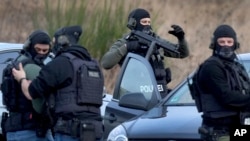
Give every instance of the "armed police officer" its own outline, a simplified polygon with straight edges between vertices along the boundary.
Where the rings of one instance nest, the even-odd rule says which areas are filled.
[[[199,130],[202,139],[208,141],[229,141],[229,133],[231,129],[239,126],[245,122],[244,113],[250,106],[250,81],[247,73],[244,67],[237,61],[237,57],[235,51],[240,47],[238,42],[236,33],[232,27],[228,25],[220,25],[215,29],[210,47],[213,51],[212,56],[207,59],[201,66],[199,71],[197,75],[198,76],[197,81],[200,90],[201,108],[203,113],[202,118],[203,119],[201,128]]]
[[[30,100],[45,95],[54,94],[55,102],[48,105],[55,105],[54,109],[56,120],[54,128],[55,136],[55,141],[92,141],[101,139],[103,131],[103,127],[100,112],[100,107],[102,104],[102,94],[104,83],[103,76],[99,67],[93,61],[93,60],[85,47],[76,44],[82,32],[81,26],[70,26],[59,29],[55,34],[54,39],[55,47],[58,47],[55,51],[56,57],[44,67],[42,69],[38,77],[32,81],[27,80],[25,74],[22,69],[22,65],[20,63],[20,70],[13,69],[13,73],[16,79],[21,83],[22,89],[26,97]]]
[[[132,10],[128,17],[128,22],[127,27],[132,31],[141,31],[153,37],[158,39],[163,42],[166,46],[169,45],[174,46],[179,53],[175,53],[170,51],[166,49],[158,48],[152,56],[150,62],[153,67],[158,84],[159,85],[163,86],[164,90],[160,92],[165,96],[167,92],[166,88],[166,84],[171,81],[171,73],[169,68],[165,68],[163,60],[163,56],[177,58],[184,58],[189,55],[189,51],[187,43],[185,39],[185,34],[183,30],[180,26],[176,25],[172,25],[173,30],[168,32],[178,38],[178,44],[174,44],[169,42],[162,39],[153,32],[151,26],[151,21],[149,12],[147,10],[140,8]],[[119,39],[111,46],[109,50],[102,58],[101,63],[103,68],[107,69],[111,68],[117,64],[122,65],[123,61],[128,53],[131,52],[139,54],[145,57],[148,50],[149,46],[142,42],[141,42],[132,35],[132,37],[130,33]]]
[[[2,128],[7,134],[6,136],[8,141],[19,141],[23,140],[38,141],[52,141],[53,137],[48,123],[46,121],[43,115],[40,115],[33,106],[31,101],[26,98],[22,93],[22,91],[20,88],[20,84],[11,81],[11,78],[4,78],[2,86],[3,98],[6,105],[8,112],[9,110],[9,115],[6,119],[2,119]],[[23,62],[26,77],[31,80],[35,78],[38,74],[40,70],[44,65],[43,61],[48,55],[50,51],[50,45],[51,41],[49,35],[45,31],[37,30],[31,33],[26,41],[23,46],[23,50],[21,50],[20,54],[16,59],[13,64],[20,62]]]

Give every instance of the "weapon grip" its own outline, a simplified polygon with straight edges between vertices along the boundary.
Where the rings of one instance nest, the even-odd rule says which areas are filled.
[[[148,50],[145,58],[146,58],[148,61],[153,52],[156,42],[157,41],[152,41],[150,46]]]

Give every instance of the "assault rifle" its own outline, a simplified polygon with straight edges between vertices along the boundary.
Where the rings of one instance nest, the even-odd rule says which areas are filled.
[[[157,49],[159,48],[162,48],[174,53],[179,54],[181,53],[178,51],[178,47],[175,46],[167,42],[162,42],[164,41],[160,40],[159,39],[147,34],[144,32],[136,30],[132,30],[130,34],[130,37],[134,37],[134,38],[138,39],[139,43],[141,43],[145,44],[149,46],[149,50],[148,53],[152,54],[149,52],[153,51],[153,50],[156,45]]]

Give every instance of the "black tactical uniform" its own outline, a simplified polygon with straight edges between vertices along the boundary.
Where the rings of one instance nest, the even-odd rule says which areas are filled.
[[[7,88],[8,90],[17,93],[10,93],[4,96],[6,106],[9,112],[7,119],[2,119],[2,128],[7,134],[7,140],[37,140],[37,139],[49,141],[53,140],[52,134],[50,130],[48,132],[49,124],[45,116],[38,113],[35,110],[32,104],[32,101],[28,100],[23,94],[20,88],[20,84],[18,84],[18,87],[12,88]],[[48,34],[41,30],[36,30],[29,36],[27,40],[24,44],[23,49],[21,52],[20,56],[16,58],[15,62],[22,62],[24,66],[25,74],[26,72],[27,79],[31,80],[35,78],[38,74],[42,66],[44,66],[43,61],[47,56],[48,54],[40,54],[36,51],[35,46],[37,44],[49,45],[48,52],[49,54],[50,47],[50,38]],[[2,87],[3,93],[5,93],[4,87]]]
[[[171,73],[169,68],[165,65],[163,60],[165,55],[165,57],[178,58],[184,58],[188,56],[189,55],[189,51],[187,43],[184,37],[184,32],[181,27],[177,25],[173,25],[174,30],[168,33],[172,34],[178,38],[178,44],[174,44],[161,38],[154,33],[153,33],[150,25],[142,25],[139,20],[146,18],[150,18],[150,16],[149,12],[144,9],[138,8],[136,9],[135,9],[129,14],[127,27],[131,30],[143,31],[144,32],[160,40],[165,44],[170,44],[176,47],[178,52],[181,52],[178,54],[174,53],[166,49],[161,49],[163,48],[157,49],[154,53],[154,54],[150,60],[151,65],[154,70],[158,85],[162,87],[161,92],[163,98],[167,93],[167,89],[166,86],[171,80]],[[138,54],[139,54],[145,57],[147,51],[149,47],[144,44],[139,42],[138,39],[133,38],[133,36],[125,35],[124,37],[119,39],[114,43],[112,45],[108,52],[106,52],[102,58],[101,63],[104,69],[109,69],[111,68],[117,64],[122,65],[123,61],[125,58],[128,52],[132,52]]]
[[[200,131],[202,139],[207,140],[219,140],[223,137],[229,139],[229,133],[232,128],[239,126],[244,119],[240,119],[240,114],[250,107],[250,81],[247,73],[242,65],[237,62],[236,54],[234,52],[239,46],[237,40],[235,31],[231,27],[227,25],[221,25],[215,30],[213,39],[210,48],[213,49],[213,55],[209,58],[201,65],[201,69],[198,75],[198,81],[199,87],[201,91],[201,100],[203,115],[202,114],[203,121],[202,126],[199,131]],[[218,44],[217,38],[229,37],[234,39],[234,46],[222,46]]]
[[[41,71],[39,76],[30,84],[29,88],[29,92],[32,98],[41,97],[45,95],[53,94],[55,99],[54,108],[55,116],[56,120],[54,128],[55,136],[55,140],[60,138],[63,140],[67,140],[66,136],[69,138],[77,140],[84,138],[84,141],[90,139],[99,139],[102,137],[103,129],[102,121],[100,113],[100,108],[102,101],[102,92],[99,97],[95,97],[95,95],[91,95],[93,99],[98,100],[94,102],[89,102],[89,104],[79,104],[77,103],[79,99],[77,95],[76,88],[78,87],[76,83],[76,73],[74,69],[74,63],[72,63],[70,57],[82,60],[90,60],[92,59],[86,48],[76,44],[82,32],[81,27],[77,26],[72,26],[60,29],[55,33],[56,45],[56,49],[55,51],[56,57],[44,67]],[[89,89],[89,93],[93,94],[98,86],[98,84],[92,84],[93,89]],[[104,85],[100,83],[101,87],[101,93]],[[63,35],[67,38],[60,39]],[[87,85],[85,82],[83,85]],[[84,97],[83,99],[90,97]]]

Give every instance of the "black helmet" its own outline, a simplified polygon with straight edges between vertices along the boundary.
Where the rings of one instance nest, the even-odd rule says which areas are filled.
[[[70,45],[75,44],[77,44],[82,33],[82,29],[81,26],[75,25],[77,26],[68,26],[60,28],[55,32],[54,37],[55,41],[54,42],[54,46],[52,50],[54,54],[57,54],[62,48],[67,47]]]
[[[135,10],[131,11],[128,17],[128,22],[127,27],[132,30],[138,30],[142,31],[144,28],[144,26],[140,24],[140,20],[144,18],[150,18],[150,15],[148,11],[144,9],[140,8],[136,8],[138,9],[133,9]]]
[[[82,33],[82,30],[81,26],[66,26],[68,27],[64,27],[57,30],[54,35],[54,36],[57,43],[59,38],[60,40],[60,36],[64,36],[66,37],[62,39],[67,39],[69,44],[77,44]]]

